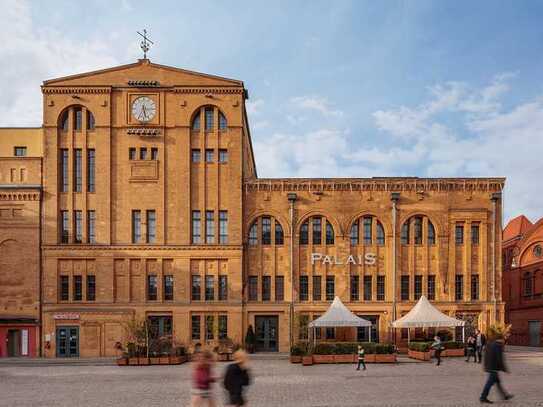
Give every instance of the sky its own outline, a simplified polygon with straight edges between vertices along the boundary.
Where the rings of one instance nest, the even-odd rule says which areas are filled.
[[[141,57],[137,32],[145,27],[154,43],[149,55],[152,62],[243,80],[250,96],[247,106],[259,177],[361,177],[384,176],[456,177],[507,177],[504,199],[504,221],[524,213],[533,223],[543,216],[543,23],[543,1],[344,1],[148,1],[124,0],[48,1],[0,0],[0,95],[0,126],[41,126],[41,84],[43,80],[132,62]]]

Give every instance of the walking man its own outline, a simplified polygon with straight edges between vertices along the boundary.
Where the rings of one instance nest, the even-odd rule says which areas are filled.
[[[488,374],[488,378],[480,397],[480,402],[490,404],[493,402],[488,399],[489,392],[495,383],[499,392],[503,400],[509,400],[514,396],[507,393],[501,384],[499,373],[499,371],[509,372],[505,364],[503,352],[504,344],[504,337],[500,334],[496,334],[496,336],[491,339],[485,348],[484,359],[484,369]]]
[[[482,362],[482,356],[483,350],[486,344],[486,337],[478,328],[476,331],[476,352],[478,364]]]
[[[441,362],[441,353],[444,348],[441,342],[441,341],[440,337],[436,335],[434,338],[434,341],[431,346],[431,349],[434,349],[434,355],[437,361],[436,366],[440,366]]]
[[[363,370],[366,370],[365,359],[365,352],[364,348],[360,345],[358,347],[358,363],[357,370],[361,370],[360,369],[361,364],[363,366]]]

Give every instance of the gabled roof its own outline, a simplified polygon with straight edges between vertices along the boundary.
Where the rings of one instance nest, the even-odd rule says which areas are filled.
[[[503,231],[502,238],[504,242],[514,238],[520,236],[533,226],[533,225],[527,217],[523,215],[520,215],[510,221],[509,222]]]
[[[309,327],[368,327],[373,326],[371,322],[355,315],[343,304],[339,297],[336,296],[334,300],[326,312],[320,317],[309,323]]]
[[[192,86],[243,87],[243,81],[221,77],[153,63],[146,59],[141,59],[135,63],[63,77],[44,81],[43,86],[126,86],[128,80],[137,81],[158,81],[160,86]]]
[[[462,326],[466,323],[461,320],[451,317],[441,312],[430,303],[425,296],[421,296],[417,303],[406,315],[395,321],[391,324],[395,328],[414,328],[419,327],[423,328],[430,327],[451,327]]]

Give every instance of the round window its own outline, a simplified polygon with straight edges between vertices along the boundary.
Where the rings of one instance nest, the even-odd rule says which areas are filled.
[[[533,250],[533,254],[537,257],[542,257],[543,255],[543,250],[542,246],[538,244],[538,245],[535,246]]]

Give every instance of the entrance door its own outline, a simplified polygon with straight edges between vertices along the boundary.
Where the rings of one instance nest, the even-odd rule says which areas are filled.
[[[57,327],[56,338],[57,357],[79,357],[79,327]]]
[[[20,334],[20,330],[13,329],[9,329],[11,330],[8,330],[7,343],[7,347],[8,357],[16,357],[21,356],[20,350],[21,348]]]
[[[379,333],[378,329],[379,325],[379,316],[373,315],[358,315],[359,317],[367,320],[372,323],[371,330],[371,342],[379,343]],[[357,327],[357,342],[370,342],[370,327]]]
[[[256,316],[255,320],[256,352],[278,352],[278,316]]]
[[[529,328],[529,338],[530,346],[540,346],[541,325],[541,321],[530,321],[528,322]]]

